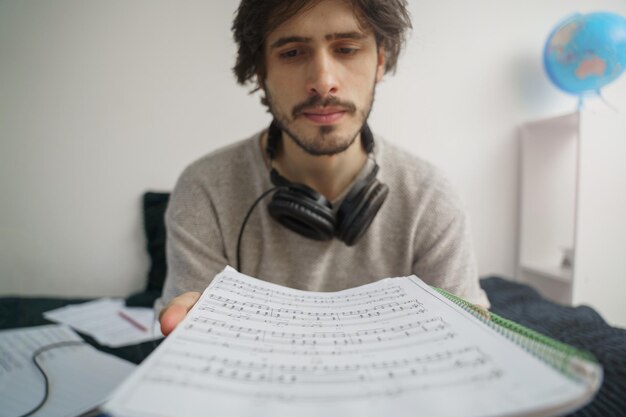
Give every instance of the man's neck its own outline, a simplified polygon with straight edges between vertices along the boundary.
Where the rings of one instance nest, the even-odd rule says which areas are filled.
[[[272,163],[273,167],[283,176],[291,181],[307,185],[322,194],[330,201],[334,200],[346,190],[360,172],[367,160],[367,155],[363,149],[359,135],[349,148],[343,152],[332,156],[313,156],[303,150],[283,133],[280,151]],[[262,139],[264,149],[267,138],[265,133]]]

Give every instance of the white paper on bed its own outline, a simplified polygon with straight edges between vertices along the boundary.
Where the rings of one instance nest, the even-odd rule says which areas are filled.
[[[85,343],[78,345],[66,346],[48,350],[37,357],[49,380],[49,397],[43,406],[32,417],[73,417],[96,407],[104,402],[115,388],[128,376],[135,367],[132,363],[99,351]],[[45,382],[43,376],[33,363],[32,356],[35,351],[42,347],[66,341],[81,342],[81,338],[67,326],[57,324],[6,330],[0,331],[0,417],[14,417],[19,416],[33,409],[44,397]]]
[[[416,415],[441,416],[552,415],[557,409],[568,410],[589,401],[597,387],[585,386],[565,377],[486,326],[415,277],[389,278],[368,285],[333,293],[319,293],[294,290],[245,276],[228,267],[215,278],[183,322],[115,393],[105,410],[115,416],[250,416],[412,416]]]
[[[116,348],[158,339],[163,337],[154,315],[154,309],[141,307],[126,307],[123,299],[103,298],[78,304],[69,305],[45,312],[44,317],[48,320],[67,325],[82,333],[92,336],[100,345]]]

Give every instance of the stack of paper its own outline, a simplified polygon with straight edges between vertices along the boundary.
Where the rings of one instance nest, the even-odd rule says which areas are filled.
[[[44,313],[44,317],[51,321],[68,325],[80,332],[91,336],[101,345],[115,348],[157,339],[163,336],[154,317],[154,312],[152,308],[126,307],[122,299],[103,298],[94,301],[67,306]]]
[[[416,277],[392,278],[338,292],[309,292],[283,287],[243,275],[228,267],[216,277],[187,316],[166,339],[119,388],[104,408],[109,415],[151,417],[258,416],[286,417],[355,416],[392,416],[396,417],[433,416],[549,416],[566,414],[588,402],[599,388],[602,378],[601,367],[577,358],[565,369],[565,360],[556,367],[524,350],[523,333],[502,335],[505,329],[496,329],[431,288]],[[542,350],[547,353],[551,345],[543,345]],[[575,378],[569,369],[578,371]]]

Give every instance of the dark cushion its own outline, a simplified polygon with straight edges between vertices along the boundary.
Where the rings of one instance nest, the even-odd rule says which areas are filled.
[[[170,193],[164,192],[154,192],[150,191],[143,194],[143,217],[144,229],[146,240],[146,247],[150,260],[145,291],[133,295],[127,298],[126,304],[130,306],[152,306],[154,302],[161,294],[165,278],[167,273],[166,252],[166,245],[165,212],[169,201]]]
[[[143,212],[144,227],[146,239],[146,248],[150,258],[150,270],[149,268],[146,290],[156,290],[161,292],[167,271],[166,256],[166,233],[164,216],[169,200],[170,194],[163,192],[146,192],[143,197]]]

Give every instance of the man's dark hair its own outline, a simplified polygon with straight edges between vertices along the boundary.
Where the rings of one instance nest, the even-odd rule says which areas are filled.
[[[312,7],[321,0],[241,0],[232,28],[238,48],[237,60],[233,70],[239,83],[244,84],[251,82],[258,73],[263,80],[265,76],[265,67],[263,46],[267,35],[283,23],[304,9]],[[411,27],[410,17],[407,8],[407,0],[342,0],[351,4],[359,21],[360,25],[373,31],[378,47],[383,47],[385,51],[385,72],[395,71],[398,57],[404,43],[407,29]]]

